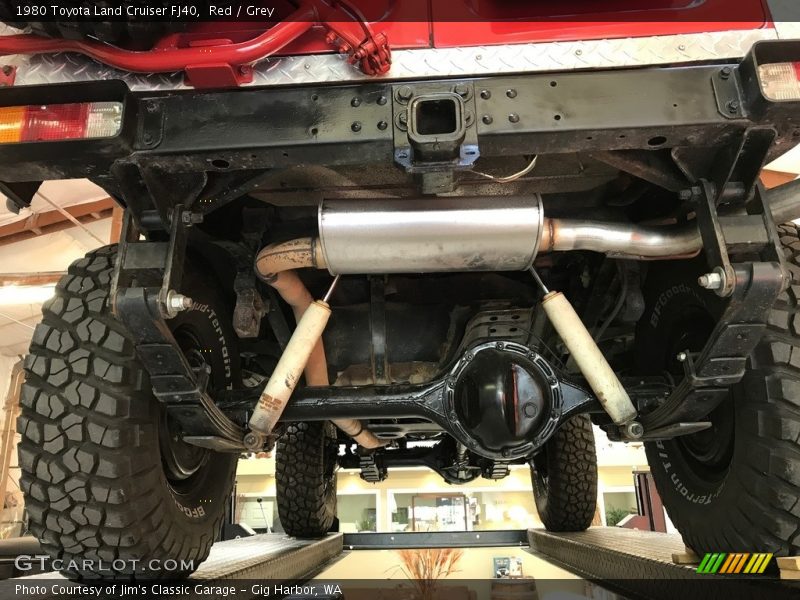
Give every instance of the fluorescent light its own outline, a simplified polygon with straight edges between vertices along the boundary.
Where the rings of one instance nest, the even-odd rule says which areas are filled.
[[[10,285],[0,286],[0,306],[35,304],[40,304],[54,296],[55,284],[50,285],[30,286]]]

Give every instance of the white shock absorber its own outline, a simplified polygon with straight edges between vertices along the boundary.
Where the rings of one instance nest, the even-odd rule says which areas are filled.
[[[268,435],[273,430],[302,375],[311,354],[326,326],[331,313],[330,307],[324,301],[318,300],[309,306],[298,323],[280,359],[261,394],[257,405],[249,421],[250,429]]]
[[[637,411],[624,388],[571,304],[561,292],[547,292],[542,303],[542,307],[569,351],[572,357],[603,407],[616,425],[629,425],[637,415]]]
[[[331,315],[331,310],[327,301],[337,282],[337,277],[323,300],[318,300],[310,304],[301,317],[288,343],[264,389],[249,421],[250,430],[244,440],[244,445],[250,449],[258,449],[274,429],[300,379],[314,349],[319,341]]]

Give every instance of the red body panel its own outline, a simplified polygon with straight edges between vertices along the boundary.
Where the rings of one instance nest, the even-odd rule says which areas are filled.
[[[649,0],[650,8],[641,10],[642,0],[602,0],[603,11],[597,11],[598,0],[524,1],[492,0],[433,0],[430,6],[426,0],[384,0],[380,4],[383,18],[370,22],[374,29],[386,33],[392,48],[449,47],[653,36],[735,30],[749,30],[772,26],[764,0]],[[315,29],[285,48],[280,54],[305,54],[331,51],[324,41],[324,32]],[[352,3],[363,6],[372,14],[378,11],[373,0],[361,0]],[[428,14],[428,22],[418,19],[422,14]]]
[[[437,47],[445,47],[633,37],[760,28],[769,25],[769,14],[761,0],[649,0],[650,9],[641,9],[642,2],[635,0],[612,0],[599,3],[593,0],[567,0],[559,2],[504,2],[500,0],[456,0],[451,3],[434,3],[433,15],[434,29],[434,42]],[[603,10],[597,11],[600,3]]]
[[[597,12],[597,0],[578,0],[510,2],[506,0],[434,0],[429,4],[428,0],[359,0],[352,3],[365,9],[371,17],[377,12],[383,13],[382,18],[370,22],[375,30],[385,32],[392,48],[449,47],[634,37],[733,30],[747,30],[771,26],[768,12],[762,0],[649,0],[653,8],[643,10],[641,0],[603,0],[603,12]],[[281,55],[306,54],[331,52],[323,28],[317,27],[279,51]],[[251,37],[259,31],[256,23],[246,22],[230,25]],[[200,27],[199,31],[219,28],[220,23],[210,23]],[[428,15],[428,20],[421,20],[420,15]]]

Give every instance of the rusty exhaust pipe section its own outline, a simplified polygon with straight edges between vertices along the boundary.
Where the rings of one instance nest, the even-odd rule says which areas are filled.
[[[692,257],[702,249],[702,240],[696,225],[692,223],[670,226],[652,227],[628,224],[594,221],[545,218],[540,247],[540,253],[576,250],[587,250],[603,253],[615,258],[637,259],[641,260]]]
[[[611,257],[632,259],[685,258],[695,256],[702,248],[702,239],[695,223],[658,227],[592,221],[545,218],[539,249],[541,253],[557,251],[586,250],[604,253]],[[800,178],[767,191],[765,200],[771,211],[775,224],[781,224],[800,218]]]
[[[265,247],[258,255],[256,261],[256,271],[259,277],[274,288],[292,309],[299,329],[304,322],[310,322],[311,333],[306,337],[301,330],[297,336],[305,338],[299,345],[305,347],[299,351],[308,351],[309,341],[316,334],[316,342],[308,355],[304,373],[308,386],[328,386],[329,382],[325,352],[321,334],[328,317],[322,312],[331,310],[324,301],[315,301],[293,269],[305,267],[325,268],[317,252],[318,248],[313,238],[304,238]],[[261,412],[261,421],[256,424],[258,429],[271,431],[280,416],[294,388],[284,383],[284,389],[277,385],[277,393],[272,393],[269,382],[261,397],[268,397]],[[385,446],[387,442],[379,439],[359,421],[354,419],[337,419],[332,422],[362,447],[372,449]],[[286,396],[278,402],[271,400],[277,396]],[[292,384],[296,384],[296,374],[292,373]],[[284,355],[291,354],[288,345]],[[320,312],[315,320],[313,312]]]

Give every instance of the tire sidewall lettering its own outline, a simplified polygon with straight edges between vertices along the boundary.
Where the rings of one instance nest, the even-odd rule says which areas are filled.
[[[214,332],[217,345],[216,349],[219,350],[223,365],[226,384],[227,389],[232,389],[233,385],[231,355],[225,334],[216,311],[207,304],[194,304],[192,308],[192,312],[197,312],[205,316]]]

